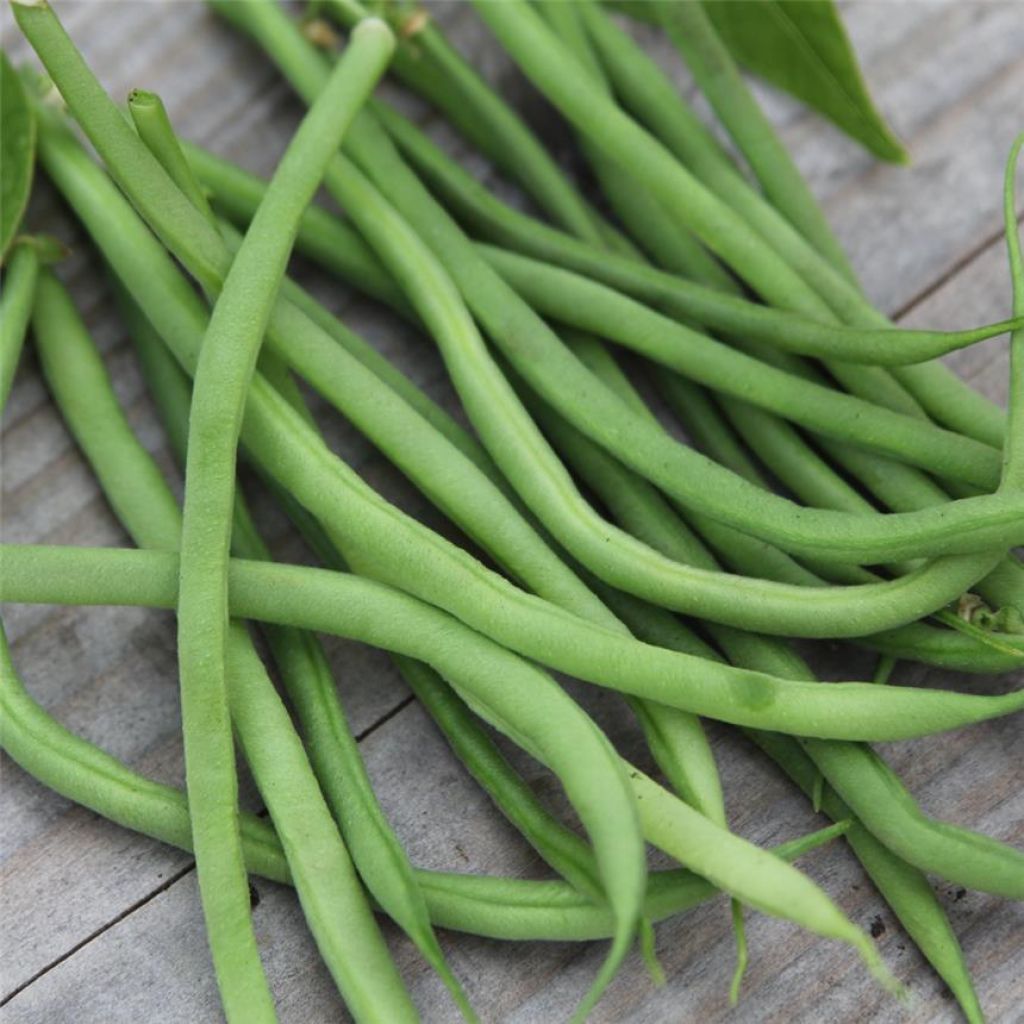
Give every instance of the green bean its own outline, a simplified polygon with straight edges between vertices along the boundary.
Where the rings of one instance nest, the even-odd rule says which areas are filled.
[[[25,335],[28,328],[40,263],[39,250],[31,241],[23,241],[14,246],[4,275],[2,300],[0,298],[0,408],[5,407],[15,375]]]
[[[1024,328],[1016,328],[1011,337],[1009,382],[1010,380],[1009,419],[1005,445],[1001,489],[1012,491],[1024,489],[1024,399]],[[1024,134],[1017,137],[1012,145],[1006,168],[1004,190],[1004,214],[1006,243],[1013,287],[1013,312],[1019,315],[1024,309],[1024,265],[1017,221],[1015,180],[1019,155],[1024,142]]]
[[[181,790],[146,779],[94,745],[67,731],[30,697],[12,665],[6,639],[0,629],[0,705],[3,709],[2,748],[23,768],[54,791],[126,827],[189,852],[193,848],[185,793]],[[508,940],[580,941],[610,937],[615,925],[607,908],[596,906],[564,881],[531,881],[418,870],[415,875],[425,894],[432,920],[441,927]],[[718,894],[709,882],[684,869],[651,872],[644,910],[653,920],[664,920]],[[288,864],[274,829],[259,817],[244,812],[239,816],[246,864],[251,872],[276,882],[293,884]],[[849,822],[842,822],[775,847],[772,852],[783,860],[793,860],[847,832]]]
[[[379,905],[404,929],[448,987],[467,1020],[475,1017],[433,934],[425,902],[415,880],[412,867],[377,802],[350,729],[321,645],[313,636],[278,626],[266,630],[271,651],[307,741],[311,764],[359,873]],[[146,378],[180,463],[184,461],[190,395],[186,377],[137,312],[131,319],[133,335]],[[239,494],[235,506],[233,549],[243,557],[265,560],[271,558]]]
[[[176,137],[165,107],[159,95],[140,89],[133,89],[128,98],[128,109],[137,132],[147,146],[175,184],[186,196],[197,210],[209,219],[214,216],[206,194],[193,175],[186,157]]]
[[[327,965],[353,1013],[363,1020],[416,1020],[416,1015],[367,906],[361,887],[287,714],[243,626],[234,624],[228,636],[226,666],[231,714],[247,760],[281,835],[307,920]],[[95,470],[119,518],[141,545],[173,550],[181,533],[181,512],[153,460],[137,441],[119,406],[101,362],[66,293],[48,273],[42,279],[35,317],[37,345],[46,378],[74,435]]]

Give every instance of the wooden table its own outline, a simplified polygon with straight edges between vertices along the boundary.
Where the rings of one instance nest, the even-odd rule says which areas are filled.
[[[774,93],[763,97],[878,305],[906,323],[959,327],[1006,314],[1009,292],[1000,233],[1000,191],[1005,154],[1024,121],[1024,8],[1018,2],[845,3],[843,12],[876,96],[914,155],[910,170],[878,165],[827,125]],[[5,759],[0,804],[4,852],[0,945],[3,1024],[194,1022],[220,1018],[190,856],[116,827],[52,794]],[[669,984],[654,990],[637,956],[630,960],[593,1016],[597,1022],[950,1021],[959,1017],[943,986],[915,951],[846,848],[838,843],[803,862],[853,919],[876,935],[882,956],[915,997],[902,1009],[877,989],[849,951],[759,914],[748,916],[752,960],[739,1009],[729,1012],[725,999],[733,960],[727,908],[721,900],[658,927],[658,946]],[[161,91],[181,132],[262,173],[271,171],[301,108],[269,66],[197,2],[57,2],[70,31],[116,98],[135,85]],[[149,776],[180,785],[182,777],[172,618],[146,610],[10,608],[4,612],[16,659],[31,691],[60,720]],[[333,640],[329,645],[340,688],[381,800],[417,865],[537,877],[543,868],[468,779],[380,653]],[[128,543],[46,394],[31,354],[21,369],[4,422],[3,527],[5,541],[89,545]],[[1024,744],[1019,717],[927,740],[887,745],[885,753],[929,812],[1024,846]],[[504,944],[443,932],[442,944],[485,1020],[523,1023],[561,1020],[586,988],[604,951],[602,945]],[[117,390],[143,440],[172,476],[171,459],[92,251],[47,188],[38,187],[32,223],[71,242],[74,252],[62,269],[108,362]],[[935,882],[962,943],[990,1018],[1003,1024],[1024,1020],[1024,911],[1018,906]],[[306,1024],[347,1018],[289,890],[257,880],[256,929],[284,1021]],[[818,827],[822,822],[764,760],[729,731],[711,726],[735,830],[762,845]],[[295,271],[354,327],[396,360],[444,405],[456,406],[435,353],[405,327],[301,264]],[[517,101],[556,149],[568,152],[567,133],[509,67],[465,4],[439,10],[458,43]],[[438,517],[353,430],[326,413],[322,418],[335,448],[385,494],[433,524]],[[391,946],[426,1021],[457,1019],[440,985],[396,929],[386,928]],[[951,360],[960,373],[997,400],[1006,398],[1005,341],[975,347]],[[576,688],[623,749],[640,758],[634,729],[614,699]],[[814,654],[824,672],[848,676],[871,669],[865,658],[825,649]],[[280,558],[304,558],[276,511],[261,502]],[[991,684],[903,667],[900,679],[983,689]],[[563,806],[556,785],[533,764],[517,759],[534,786],[556,808]],[[20,58],[27,50],[3,10],[3,46]],[[647,39],[687,89],[685,76],[662,44]],[[427,123],[433,115],[406,98],[405,108]],[[439,138],[461,152],[463,147],[438,125]],[[247,804],[259,806],[246,778]]]

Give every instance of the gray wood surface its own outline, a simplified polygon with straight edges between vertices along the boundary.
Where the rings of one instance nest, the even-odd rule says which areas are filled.
[[[1024,9],[1019,2],[845,2],[843,12],[877,98],[913,152],[910,170],[877,165],[843,137],[778,94],[758,88],[879,306],[912,324],[956,326],[1006,314],[1009,294],[999,234],[1001,169],[1011,139],[1023,127]],[[0,790],[0,1021],[7,1024],[54,1022],[203,1021],[219,1018],[190,857],[112,825],[48,792],[4,757]],[[669,984],[656,991],[636,958],[627,965],[592,1018],[600,1022],[738,1021],[951,1021],[959,1018],[943,987],[910,944],[846,849],[838,843],[803,862],[855,921],[876,931],[882,956],[914,995],[906,1008],[888,1001],[846,950],[761,915],[749,915],[752,961],[740,1007],[730,1012],[725,1001],[733,959],[727,909],[721,900],[658,927],[658,946]],[[181,132],[263,173],[270,171],[298,117],[299,107],[266,64],[196,2],[59,2],[70,32],[116,98],[136,85],[161,91]],[[153,778],[180,783],[182,776],[172,622],[168,615],[138,610],[7,607],[4,613],[16,660],[33,694],[61,721]],[[417,865],[539,878],[543,867],[468,780],[380,652],[330,640],[339,685],[382,801]],[[4,417],[2,514],[5,541],[113,545],[127,542],[48,398],[29,354]],[[887,745],[885,752],[929,812],[1024,846],[1024,761],[1018,717],[918,742]],[[600,945],[498,943],[443,932],[441,941],[485,1020],[528,1023],[562,1020],[589,983],[603,950]],[[938,883],[992,1022],[1024,1021],[1024,914],[1019,907]],[[40,188],[33,202],[33,223],[73,243],[74,254],[62,270],[108,360],[115,385],[144,441],[173,475],[170,457],[92,254],[68,215]],[[259,880],[255,922],[284,1022],[347,1020],[289,891]],[[821,824],[808,806],[759,755],[727,730],[711,726],[735,830],[759,844],[780,841]],[[447,406],[457,406],[436,356],[392,319],[300,263],[296,274]],[[431,5],[461,47],[518,103],[557,151],[568,152],[567,133],[509,67],[466,5]],[[437,518],[352,429],[325,413],[321,418],[336,449],[389,497],[433,524]],[[426,1021],[457,1019],[439,984],[396,931],[386,933]],[[1005,342],[996,340],[950,359],[957,371],[994,398],[1005,399]],[[612,696],[576,688],[623,750],[642,758],[635,732]],[[851,676],[871,668],[863,657],[821,646],[814,656],[825,674]],[[272,508],[260,504],[283,559],[305,557]],[[906,667],[902,679],[983,688],[994,685]],[[534,764],[516,758],[540,794],[561,808],[557,787]],[[21,58],[27,52],[5,8],[0,23],[4,48]],[[668,49],[648,31],[640,34],[685,88],[690,88]],[[404,108],[433,125],[431,112],[403,97]],[[462,156],[465,149],[441,127],[437,136]],[[494,178],[481,159],[466,156],[483,177]]]

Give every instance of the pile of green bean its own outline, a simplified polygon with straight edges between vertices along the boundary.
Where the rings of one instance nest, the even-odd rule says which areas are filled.
[[[247,872],[293,885],[318,950],[354,1019],[391,1023],[419,1018],[373,914],[387,914],[410,938],[467,1020],[478,1019],[463,984],[447,962],[434,927],[511,940],[611,941],[574,1019],[585,1020],[635,944],[659,981],[652,924],[725,892],[738,945],[734,1002],[748,956],[743,913],[755,908],[851,946],[885,987],[901,992],[867,935],[791,860],[840,835],[971,1022],[985,1019],[966,962],[928,876],[1014,900],[1024,899],[1024,851],[927,814],[871,743],[926,736],[1024,710],[1024,689],[995,694],[884,685],[898,660],[988,675],[1024,668],[1024,433],[1024,273],[1013,198],[1019,139],[1006,166],[1005,213],[1014,316],[969,331],[899,330],[870,306],[827,222],[700,4],[653,5],[738,155],[728,152],[619,21],[596,0],[473,2],[506,54],[568,122],[601,195],[585,199],[518,114],[470,66],[423,9],[320,0],[302,23],[275,0],[210,0],[210,7],[255,43],[310,106],[269,183],[178,137],[158,95],[136,89],[123,110],[105,92],[45,0],[14,0],[15,18],[46,72],[3,73],[32,176],[33,156],[98,250],[185,482],[182,505],[125,418],[101,358],[54,267],[63,252],[52,238],[4,238],[0,400],[6,403],[24,337],[30,335],[52,397],[136,550],[4,545],[0,599],[12,603],[151,606],[176,612],[186,789],[151,782],[57,722],[25,690],[0,628],[2,749],[49,787],[126,827],[194,852],[209,947],[226,1018],[247,1024],[277,1019],[252,924]],[[385,650],[458,759],[557,877],[537,882],[416,870],[379,804],[316,632],[347,637]],[[702,717],[741,729],[835,824],[766,851],[730,832],[721,782]],[[466,417],[458,420],[286,275],[293,247],[405,320],[438,349]],[[389,503],[326,445],[299,378],[365,436],[452,524],[444,536]],[[505,204],[372,90],[388,69],[429,102],[536,205],[537,217]],[[321,563],[313,568],[275,563],[235,478],[239,456],[252,467]],[[1009,332],[1012,342],[1009,416],[935,362],[940,355]],[[624,759],[552,671],[616,691],[642,733],[656,778]],[[822,684],[789,640],[846,639],[879,655],[876,679]],[[553,815],[503,756],[496,731],[557,778],[584,834]],[[239,810],[235,740],[269,816]],[[259,624],[283,691],[280,696],[245,620]],[[346,212],[343,220],[310,202],[321,183]],[[649,871],[646,843],[680,866]]]

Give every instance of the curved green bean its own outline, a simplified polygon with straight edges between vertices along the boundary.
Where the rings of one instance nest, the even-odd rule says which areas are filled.
[[[3,280],[3,291],[0,300],[0,409],[4,408],[12,386],[32,311],[35,288],[40,266],[38,247],[29,240],[15,245],[8,261]]]

